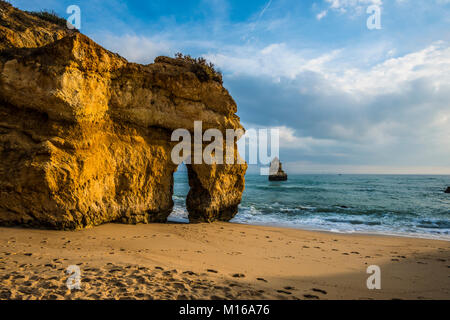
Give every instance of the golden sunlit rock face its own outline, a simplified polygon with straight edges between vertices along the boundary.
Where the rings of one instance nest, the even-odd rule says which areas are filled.
[[[199,75],[193,71],[192,64],[181,59],[158,57],[152,65],[141,65],[128,62],[123,58],[106,50],[81,33],[64,29],[0,2],[0,224],[63,229],[77,229],[109,222],[136,223],[164,222],[172,211],[173,175],[177,168],[171,159],[171,151],[176,142],[171,142],[172,131],[182,127],[193,133],[195,121],[202,121],[203,129],[215,128],[223,132],[227,129],[241,129],[236,104],[220,81]],[[247,168],[246,163],[229,165],[188,165],[190,191],[186,202],[190,220],[196,222],[220,220],[227,221],[235,215],[244,189],[244,175]]]

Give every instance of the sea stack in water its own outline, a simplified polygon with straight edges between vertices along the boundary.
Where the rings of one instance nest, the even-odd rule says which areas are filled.
[[[286,181],[288,177],[287,178],[287,174],[282,170],[282,164],[278,158],[276,156],[272,161],[270,166],[269,173],[269,180],[272,181]]]
[[[449,193],[450,195],[450,186],[449,187],[448,186],[446,190],[445,193]]]
[[[19,10],[1,0],[0,10],[0,225],[15,225],[61,229],[78,229],[110,222],[133,223],[165,222],[173,207],[173,173],[178,169],[171,158],[171,151],[178,141],[171,141],[172,132],[180,127],[194,133],[194,121],[202,121],[203,131],[213,128],[225,133],[227,129],[242,129],[238,116],[236,103],[222,84],[221,76],[212,68],[193,59],[158,57],[153,64],[143,65],[132,63],[100,46],[83,34],[66,29],[65,23],[57,24]],[[247,164],[204,164],[187,165],[190,190],[186,200],[190,222],[228,221],[236,214],[244,188],[244,176]],[[239,157],[235,142],[234,146],[235,158]]]

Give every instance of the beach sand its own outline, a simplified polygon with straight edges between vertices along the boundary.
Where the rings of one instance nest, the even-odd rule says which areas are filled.
[[[291,229],[223,223],[205,224],[169,224],[132,225],[110,224],[76,232],[39,230],[15,228],[0,228],[0,299],[450,299],[450,242],[444,241],[383,236],[338,234]],[[365,271],[369,265],[378,265],[381,269],[381,290],[367,290],[366,281],[369,276]],[[66,286],[66,268],[70,265],[80,266],[81,289],[68,290]]]

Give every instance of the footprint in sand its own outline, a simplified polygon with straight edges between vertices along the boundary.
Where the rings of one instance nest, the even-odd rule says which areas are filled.
[[[163,275],[169,276],[170,275],[178,274],[178,270],[174,269],[172,270],[163,272]]]
[[[237,278],[243,278],[246,276],[244,274],[240,273],[235,273],[237,274],[233,274],[232,277]]]
[[[286,290],[290,290],[288,291],[296,290],[294,287],[290,286],[287,286],[283,288]]]
[[[317,292],[325,295],[328,293],[324,290],[316,288],[312,288],[311,290],[315,292]]]
[[[219,272],[213,269],[207,269],[207,272],[212,273],[217,273]]]
[[[262,278],[257,278],[258,281],[266,282],[267,284],[268,281],[266,279]]]
[[[278,294],[279,293],[290,295],[293,294],[291,292],[283,290],[277,290]]]
[[[318,296],[309,294],[305,294],[302,296],[308,299],[320,299]]]

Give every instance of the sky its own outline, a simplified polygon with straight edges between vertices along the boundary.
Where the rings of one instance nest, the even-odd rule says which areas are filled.
[[[13,5],[24,10],[53,10],[63,17],[67,17],[66,8],[74,4],[81,8],[81,31],[109,50],[119,53],[130,61],[147,64],[160,55],[173,56],[177,52],[204,57],[211,61],[224,73],[224,85],[238,104],[238,113],[245,128],[275,128],[280,130],[280,159],[288,173],[375,173],[398,174],[450,174],[450,0],[248,0],[120,1],[10,0]],[[381,29],[369,29],[366,24],[372,13],[366,11],[372,4],[380,8]]]

